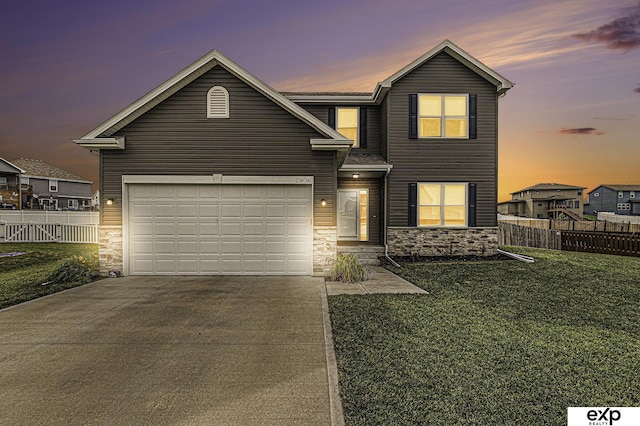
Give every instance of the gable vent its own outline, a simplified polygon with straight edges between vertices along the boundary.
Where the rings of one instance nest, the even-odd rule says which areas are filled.
[[[207,92],[207,118],[229,118],[229,95],[227,90],[221,86],[214,86]]]

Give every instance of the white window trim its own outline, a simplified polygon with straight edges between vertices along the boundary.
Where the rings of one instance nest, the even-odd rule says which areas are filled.
[[[74,199],[68,199],[67,207],[70,208],[77,208],[79,205],[78,200]]]
[[[360,107],[345,106],[341,107],[335,107],[335,120],[336,132],[340,128],[339,119],[339,109],[356,109],[356,118],[357,122],[356,126],[357,130],[355,139],[353,142],[352,148],[359,148],[360,134],[361,129],[360,118]]]
[[[635,197],[635,191],[630,191],[630,198],[634,199]]]
[[[213,86],[207,93],[207,118],[229,118],[229,93],[224,87],[220,86]],[[224,109],[223,113],[214,113],[211,107],[212,105],[212,101],[211,99],[214,92],[222,92],[224,96]]]
[[[618,198],[624,198],[624,192],[622,191],[618,191]]]
[[[469,139],[469,93],[418,93],[417,106],[417,115],[418,139]],[[434,118],[437,116],[421,115],[420,108],[420,96],[424,96],[441,96],[441,116],[439,117],[441,120],[441,136],[420,136],[420,118]],[[446,118],[461,118],[462,116],[445,116],[444,99],[448,96],[458,96],[456,97],[464,96],[466,99],[466,114],[464,117],[466,121],[465,136],[451,137],[445,136],[446,126]]]
[[[49,179],[49,192],[56,192],[56,194],[59,190],[59,181],[54,179]],[[52,182],[55,182],[54,186],[53,184],[52,186]],[[54,187],[55,185],[55,189],[51,189]]]
[[[417,210],[416,215],[417,227],[424,228],[468,228],[469,214],[468,210],[469,208],[469,182],[417,182],[417,204],[416,206]],[[444,187],[447,185],[464,185],[465,187],[465,223],[464,225],[444,225]],[[440,213],[441,225],[420,225],[420,207],[424,205],[420,201],[420,185],[426,185],[440,185],[441,189],[441,195]]]

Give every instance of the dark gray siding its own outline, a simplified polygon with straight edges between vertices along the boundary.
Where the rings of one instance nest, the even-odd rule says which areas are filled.
[[[355,148],[351,151],[354,153],[363,153],[380,154],[380,143],[381,121],[380,108],[376,105],[369,105],[365,106],[360,106],[367,108],[367,149]],[[323,122],[328,124],[328,113],[330,105],[313,105],[301,104],[300,106],[315,116]],[[358,105],[349,105],[346,107],[353,107]],[[338,107],[342,105],[333,105],[332,106]]]
[[[388,162],[388,152],[387,154],[388,146],[388,134],[389,130],[388,119],[388,106],[389,104],[387,98],[385,97],[380,106],[380,153]]]
[[[383,196],[382,191],[383,186],[380,179],[338,179],[338,189],[368,189],[369,193],[369,238],[368,245],[378,245],[382,244],[381,237],[381,230],[383,214],[383,208],[381,202]]]
[[[496,87],[444,52],[439,54],[395,83],[388,94],[389,110],[389,162],[394,165],[389,177],[389,226],[408,226],[408,183],[413,182],[468,182],[477,184],[477,226],[497,226],[496,212],[497,198],[497,102]],[[478,139],[460,140],[408,139],[409,124],[408,97],[410,93],[472,93],[478,95]]]
[[[324,138],[315,130],[222,68],[217,66],[120,130],[117,135],[126,137],[126,150],[101,151],[101,194],[103,199],[100,222],[105,225],[121,225],[122,175],[210,175],[217,173],[232,175],[315,175],[314,212],[314,225],[335,225],[335,215],[333,209],[337,176],[334,151],[311,151],[310,138]],[[206,93],[214,85],[224,86],[229,92],[229,119],[206,119]],[[104,200],[111,197],[117,198],[114,206],[106,206]],[[322,197],[328,201],[326,208],[319,205]]]

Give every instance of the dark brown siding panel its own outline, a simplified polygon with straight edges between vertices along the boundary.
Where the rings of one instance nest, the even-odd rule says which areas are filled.
[[[496,87],[447,54],[441,53],[423,65],[419,67],[393,85],[386,100],[389,104],[389,162],[394,166],[389,177],[389,226],[408,226],[408,197],[407,184],[414,182],[468,182],[477,184],[477,226],[496,226],[497,178],[497,98]],[[408,139],[409,107],[408,96],[412,93],[477,93],[477,139],[456,140],[452,139]]]
[[[332,207],[335,194],[334,185],[337,178],[333,151],[311,151],[310,138],[324,138],[316,131],[219,66],[211,70],[122,129],[116,135],[126,137],[126,149],[121,151],[106,151],[102,152],[103,174],[101,182],[103,197],[116,197],[117,209],[104,209],[101,222],[105,225],[121,225],[121,199],[122,175],[209,175],[216,173],[231,175],[247,175],[314,176],[314,225],[335,225],[335,217]],[[229,92],[229,119],[206,118],[206,93],[214,85],[224,86]],[[328,200],[329,206],[320,207],[321,198]]]
[[[383,183],[382,185],[381,179],[340,179],[338,182],[338,189],[369,189],[369,245],[379,245],[383,243],[381,240],[381,219],[383,216],[383,208],[381,204]]]

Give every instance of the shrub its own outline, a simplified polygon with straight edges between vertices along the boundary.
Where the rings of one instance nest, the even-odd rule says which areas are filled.
[[[61,265],[59,268],[54,271],[48,279],[48,282],[52,284],[75,283],[85,284],[91,282],[99,276],[99,266],[97,256],[93,255],[88,256],[75,256]]]
[[[331,270],[331,280],[336,281],[350,282],[353,283],[365,280],[369,278],[369,273],[366,267],[359,263],[358,259],[352,253],[346,254],[338,252],[337,257]]]

